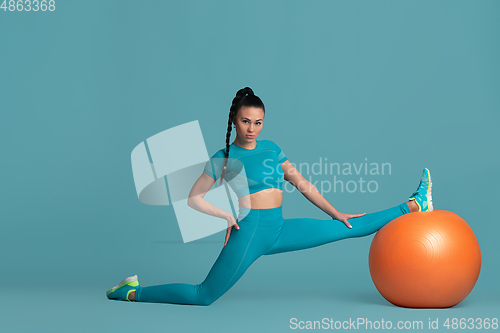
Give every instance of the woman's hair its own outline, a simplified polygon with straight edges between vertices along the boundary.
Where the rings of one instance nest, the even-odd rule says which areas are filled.
[[[230,109],[226,137],[225,165],[221,175],[220,183],[221,185],[224,175],[226,166],[228,161],[230,145],[230,139],[232,128],[232,121],[236,116],[241,107],[252,107],[261,108],[265,114],[265,109],[264,105],[262,101],[259,97],[254,94],[253,90],[249,87],[245,87],[237,92],[235,97],[232,102]]]

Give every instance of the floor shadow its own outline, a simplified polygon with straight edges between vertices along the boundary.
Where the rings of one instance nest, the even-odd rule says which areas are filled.
[[[184,243],[186,242],[180,241],[154,241],[151,243],[164,244],[195,244],[193,245],[200,244],[216,244],[220,243],[221,245],[223,244],[222,241],[212,240],[214,241],[206,240],[201,240],[199,241],[195,241]]]
[[[331,297],[332,297],[346,303],[369,304],[377,305],[387,307],[393,308],[395,306],[383,298],[379,293],[375,292],[363,292],[353,291],[349,293],[331,293]]]
[[[298,291],[282,290],[276,291],[267,291],[263,293],[259,292],[245,291],[239,291],[238,294],[249,299],[259,299],[263,301],[268,300],[280,301],[297,300],[307,300],[312,301],[317,300],[338,302],[344,304],[372,304],[385,307],[394,308],[394,305],[384,299],[381,295],[377,293],[352,291],[348,293],[340,292],[342,293],[330,292],[321,292],[317,290],[307,291],[308,290]]]

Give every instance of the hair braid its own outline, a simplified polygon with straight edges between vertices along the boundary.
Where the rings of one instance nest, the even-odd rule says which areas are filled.
[[[228,124],[226,136],[225,164],[220,178],[220,184],[222,184],[229,156],[230,142],[229,143],[232,130],[232,123],[235,117],[242,106],[250,106],[262,108],[265,111],[264,105],[259,97],[255,96],[253,91],[250,87],[246,87],[239,90],[233,100],[230,109],[228,120]]]

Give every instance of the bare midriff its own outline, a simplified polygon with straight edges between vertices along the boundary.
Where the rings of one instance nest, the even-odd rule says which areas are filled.
[[[264,209],[275,208],[281,206],[283,197],[281,189],[273,188],[269,188],[258,192],[243,196],[239,198],[239,207],[245,208],[260,209]]]

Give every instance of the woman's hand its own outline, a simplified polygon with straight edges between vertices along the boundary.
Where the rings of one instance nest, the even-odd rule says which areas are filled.
[[[236,219],[233,215],[228,213],[225,217],[225,218],[227,221],[228,225],[226,233],[225,241],[224,246],[225,247],[227,243],[231,233],[233,226],[237,226],[235,227],[239,230],[240,228],[237,223]]]
[[[357,214],[346,214],[338,212],[334,212],[336,213],[332,214],[332,218],[340,221],[344,223],[347,227],[352,228],[351,224],[347,221],[347,219],[359,217],[364,215],[367,213]]]

